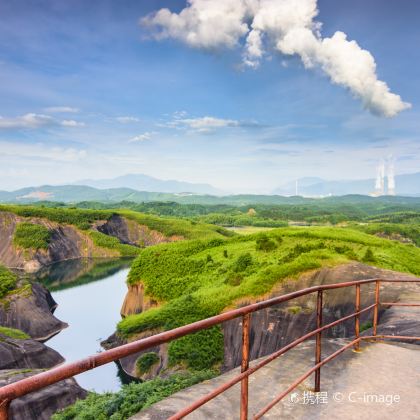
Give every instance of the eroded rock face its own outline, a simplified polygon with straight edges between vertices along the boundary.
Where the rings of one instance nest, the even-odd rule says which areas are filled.
[[[41,268],[60,261],[83,258],[104,257],[112,257],[119,256],[118,252],[114,250],[109,250],[95,247],[90,237],[77,230],[75,227],[68,225],[61,225],[46,219],[36,218],[24,218],[8,212],[0,212],[0,263],[10,268],[23,270],[31,273],[39,271]],[[28,222],[38,224],[44,226],[50,230],[51,234],[51,240],[47,250],[38,250],[22,249],[16,248],[13,244],[13,236],[17,224],[22,222]]]
[[[252,360],[269,354],[316,328],[316,293],[309,297],[302,297],[277,306],[265,309],[252,314],[250,337],[250,356]],[[381,269],[358,263],[350,263],[338,267],[322,269],[310,274],[305,274],[298,279],[286,282],[274,290],[270,297],[274,297],[312,286],[373,278],[393,279],[400,278],[414,278],[406,274]],[[332,322],[355,311],[355,288],[343,288],[324,292],[323,317],[323,325]],[[225,346],[225,358],[223,368],[224,372],[241,364],[241,352],[242,328],[241,319],[236,319],[223,324],[223,330]],[[408,286],[394,283],[384,286],[381,292],[381,301],[397,301],[408,287],[416,289],[420,298],[420,286],[414,285]],[[354,336],[354,319],[350,319],[322,333],[324,337],[341,338]],[[361,308],[374,304],[374,285],[361,286]],[[372,321],[373,311],[362,313],[360,320],[361,325]],[[379,312],[379,323],[382,324],[387,316],[386,308],[382,307]]]
[[[37,341],[30,339],[14,339],[0,333],[0,370],[9,369],[33,369],[50,368],[64,362],[64,358],[59,353],[43,344]]]
[[[157,302],[145,295],[144,290],[144,285],[141,283],[133,285],[128,285],[128,290],[126,295],[120,312],[122,317],[143,312],[153,307],[157,307]]]
[[[170,242],[182,239],[182,237],[176,236],[167,237],[160,232],[151,229],[144,225],[140,225],[134,221],[125,218],[119,215],[115,214],[108,221],[97,223],[96,228],[98,231],[110,236],[118,238],[122,243],[141,247],[150,246],[165,242]]]
[[[86,397],[87,392],[81,388],[73,378],[70,378],[50,386],[17,399],[12,402],[9,408],[9,418],[15,420],[49,420],[53,414],[59,410],[64,408],[78,400]],[[43,370],[36,370],[24,373],[18,370],[6,370],[0,372],[0,387],[17,381],[41,372]]]
[[[0,325],[21,330],[37,341],[45,341],[55,335],[69,325],[57,319],[53,314],[53,312],[57,305],[50,293],[44,286],[38,283],[32,283],[29,287],[27,291],[11,295],[4,299],[0,305]]]
[[[255,359],[269,354],[316,328],[316,295],[314,294],[257,312],[252,315],[250,337],[250,358]],[[269,296],[264,296],[263,300],[315,285],[336,283],[373,278],[391,279],[414,278],[406,274],[385,270],[355,262],[331,268],[326,268],[302,275],[299,279],[286,281],[274,289]],[[355,312],[355,288],[343,288],[324,292],[323,319],[324,325]],[[241,319],[236,319],[222,324],[224,339],[224,361],[222,370],[227,371],[241,364],[241,350],[242,330]],[[388,284],[381,291],[381,301],[396,301],[402,298],[408,288],[420,298],[420,285]],[[396,318],[384,307],[379,310],[379,325],[387,323],[387,330],[402,331],[413,333],[412,326],[415,317],[405,322],[401,322],[401,315],[395,315],[400,320],[397,328],[395,328]],[[144,291],[139,284],[138,289],[129,291],[129,305],[123,304],[122,314],[139,313],[149,308],[144,303]],[[324,337],[339,338],[354,336],[354,319],[350,319],[322,333]],[[361,308],[374,304],[374,284],[362,286],[361,301]],[[123,370],[129,375],[136,376],[135,363],[142,352],[120,360]],[[147,351],[154,351],[159,355],[161,362],[156,370],[156,374],[167,368],[167,346],[162,346]],[[104,347],[111,348],[124,343],[114,334],[104,343]],[[361,326],[372,321],[373,311],[361,314],[360,319]],[[135,338],[138,339],[152,335],[158,332],[147,331]],[[248,299],[236,303],[240,306],[254,303]]]

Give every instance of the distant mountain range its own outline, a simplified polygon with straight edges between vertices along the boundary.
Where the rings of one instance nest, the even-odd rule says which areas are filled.
[[[367,195],[372,192],[374,185],[374,180],[327,181],[320,178],[303,178],[298,181],[298,192],[299,196],[295,196],[295,183],[291,182],[273,191],[273,195],[253,195],[249,194],[231,195],[221,195],[219,190],[207,184],[198,184],[176,181],[165,181],[139,174],[126,176],[105,180],[88,180],[79,182],[87,182],[93,185],[73,185],[53,186],[47,185],[20,189],[12,192],[0,191],[0,202],[7,203],[27,203],[43,201],[52,201],[68,203],[77,203],[85,201],[110,202],[128,201],[137,203],[155,201],[170,201],[193,204],[227,204],[231,205],[266,204],[295,204],[312,202],[314,198],[303,198],[308,197],[332,196],[327,200],[345,202],[359,202],[369,200],[378,200]],[[383,196],[379,198],[391,202],[413,201],[408,197],[420,197],[420,171],[419,173],[396,176],[396,192],[398,197]],[[125,187],[111,187],[121,184]]]
[[[199,194],[222,195],[224,192],[208,184],[192,183],[174,180],[163,180],[142,174],[127,174],[116,178],[95,180],[89,179],[79,181],[73,184],[78,185],[89,186],[95,188],[102,189],[127,188],[139,191],[151,192],[174,193],[192,193]]]
[[[302,178],[298,180],[298,195],[304,196],[315,197],[332,195],[337,196],[352,194],[356,194],[369,195],[374,191],[375,179],[353,180],[346,180],[330,181],[319,178]],[[400,175],[395,176],[396,188],[396,194],[400,196],[420,196],[420,172],[417,173]],[[290,182],[275,189],[272,193],[279,195],[295,195],[296,191],[296,182]]]
[[[46,186],[24,188],[13,192],[0,191],[0,203],[33,203],[46,201],[67,203],[72,204],[86,202],[120,203],[124,201],[137,203],[158,201],[175,202],[182,204],[191,204],[212,205],[219,204],[241,206],[260,204],[272,205],[291,204],[309,204],[321,201],[332,204],[353,204],[370,202],[375,203],[394,203],[398,205],[412,204],[420,205],[420,197],[406,197],[392,196],[372,197],[365,195],[356,195],[334,196],[320,199],[295,196],[288,197],[277,195],[256,195],[248,194],[219,196],[188,193],[169,193],[138,191],[126,188],[99,189],[87,186],[70,185],[58,186]]]
[[[23,188],[12,192],[0,191],[0,202],[8,202],[27,203],[41,201],[53,201],[69,203],[73,203],[85,201],[112,202],[129,201],[133,202],[154,201],[166,201],[173,200],[178,195],[165,193],[147,192],[142,192],[127,188],[99,189],[87,186],[72,185],[56,186],[43,185],[45,186]]]

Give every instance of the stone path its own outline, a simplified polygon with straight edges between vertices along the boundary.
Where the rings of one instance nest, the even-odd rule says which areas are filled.
[[[397,418],[407,420],[420,418],[420,346],[409,344],[379,343],[362,343],[362,352],[358,354],[349,349],[322,368],[321,383],[322,393],[317,396],[311,392],[313,385],[313,375],[263,417],[273,419],[333,419],[384,420]],[[299,376],[314,364],[314,341],[307,341],[269,364],[250,377],[250,404],[249,417],[269,402]],[[190,403],[236,375],[239,370],[235,369],[220,376],[177,393],[131,418],[138,420],[156,420],[165,419]],[[240,386],[236,385],[187,417],[189,420],[220,419],[227,420],[239,418],[239,402]],[[333,352],[347,342],[343,339],[323,341],[323,357]]]

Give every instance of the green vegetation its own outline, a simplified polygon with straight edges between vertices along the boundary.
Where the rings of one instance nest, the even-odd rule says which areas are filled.
[[[149,352],[144,354],[143,354],[137,359],[136,364],[137,373],[141,376],[142,375],[149,372],[152,366],[158,363],[160,360],[159,356],[154,352]]]
[[[364,225],[354,226],[358,229],[367,233],[373,234],[391,239],[396,240],[403,242],[413,242],[416,246],[420,247],[420,215],[419,219],[413,222],[413,219],[408,219],[405,224],[399,223],[371,223]]]
[[[9,270],[3,266],[1,264],[0,266],[0,299],[4,297],[5,296],[16,287],[17,283],[17,276]]]
[[[152,329],[167,330],[218,314],[239,300],[250,299],[266,294],[277,283],[286,278],[293,278],[308,270],[345,263],[351,260],[374,262],[376,266],[387,268],[402,272],[420,273],[420,248],[381,238],[348,228],[313,227],[309,228],[280,228],[261,234],[238,236],[231,238],[181,242],[154,246],[143,250],[133,264],[128,279],[129,284],[144,283],[146,294],[162,304],[158,307],[123,319],[118,325],[118,333],[127,338],[140,332]],[[223,358],[223,338],[220,328],[215,327],[172,342],[169,346],[169,360],[171,365],[181,364],[193,369],[204,369],[216,366]],[[268,249],[260,250],[256,244],[269,243]]]
[[[361,324],[360,327],[360,333],[373,327],[373,325],[371,321],[366,321],[366,322]]]
[[[62,224],[70,224],[80,228],[81,229],[88,229],[91,225],[93,223],[98,220],[107,220],[111,217],[113,213],[109,211],[87,210],[72,208],[54,208],[38,206],[1,205],[0,206],[0,211],[10,212],[23,217],[34,217],[43,218]]]
[[[110,236],[97,231],[90,231],[89,233],[95,245],[101,247],[118,251],[122,257],[133,257],[138,255],[141,250],[137,247],[126,244],[122,244],[116,237]]]
[[[140,224],[148,226],[151,229],[160,232],[169,237],[174,236],[186,239],[198,239],[224,237],[232,236],[235,234],[221,227],[191,220],[160,217],[152,215],[144,214],[133,211],[123,210],[119,210],[117,213]]]
[[[26,333],[22,331],[17,329],[0,326],[0,334],[1,334],[14,339],[29,339],[30,337]]]
[[[32,249],[36,250],[41,249],[48,249],[49,244],[51,239],[51,232],[45,226],[38,224],[24,222],[16,224],[16,228],[14,233],[13,242],[16,247],[20,247],[26,249]]]
[[[10,212],[23,217],[31,217],[44,218],[48,220],[62,224],[70,224],[84,230],[90,229],[93,223],[100,220],[109,220],[112,216],[117,214],[134,221],[151,229],[162,233],[167,236],[174,236],[187,239],[195,239],[233,236],[233,233],[221,227],[197,221],[158,216],[149,214],[143,214],[135,211],[127,210],[93,210],[63,207],[55,203],[56,207],[29,206],[9,205],[0,205],[0,212]]]
[[[164,379],[158,378],[148,381],[140,383],[132,383],[128,385],[124,385],[120,391],[116,393],[108,393],[102,394],[90,393],[86,399],[77,401],[75,404],[52,416],[52,420],[121,420],[129,418],[129,417],[174,393],[215,376],[215,372],[210,370],[198,372],[188,372],[176,374]]]

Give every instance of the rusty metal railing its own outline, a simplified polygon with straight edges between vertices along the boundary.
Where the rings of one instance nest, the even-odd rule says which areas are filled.
[[[10,403],[15,399],[58,382],[141,351],[151,348],[184,336],[237,318],[242,317],[242,352],[241,373],[191,404],[171,417],[170,420],[181,419],[234,385],[241,382],[241,391],[239,412],[241,420],[248,420],[248,379],[250,375],[307,339],[315,337],[315,365],[301,376],[271,402],[254,415],[253,419],[259,419],[308,377],[315,372],[315,392],[319,392],[321,383],[321,367],[349,348],[359,349],[361,340],[374,339],[420,340],[420,337],[385,335],[377,335],[378,313],[380,305],[393,306],[420,306],[416,303],[380,302],[380,283],[420,283],[420,279],[380,279],[376,278],[363,280],[314,286],[229,311],[213,317],[209,318],[108,350],[78,361],[64,364],[46,371],[0,388],[0,420],[7,420]],[[316,329],[302,336],[266,357],[261,361],[251,367],[249,365],[250,335],[251,313],[307,295],[317,292],[316,319]],[[352,287],[356,287],[355,312],[325,325],[322,322],[323,296],[324,292],[333,289]],[[322,360],[322,353],[321,342],[322,332],[351,318],[355,319],[355,338],[350,342]],[[373,335],[360,337],[360,315],[373,309]],[[365,308],[361,309],[361,285],[375,284],[375,302]]]

